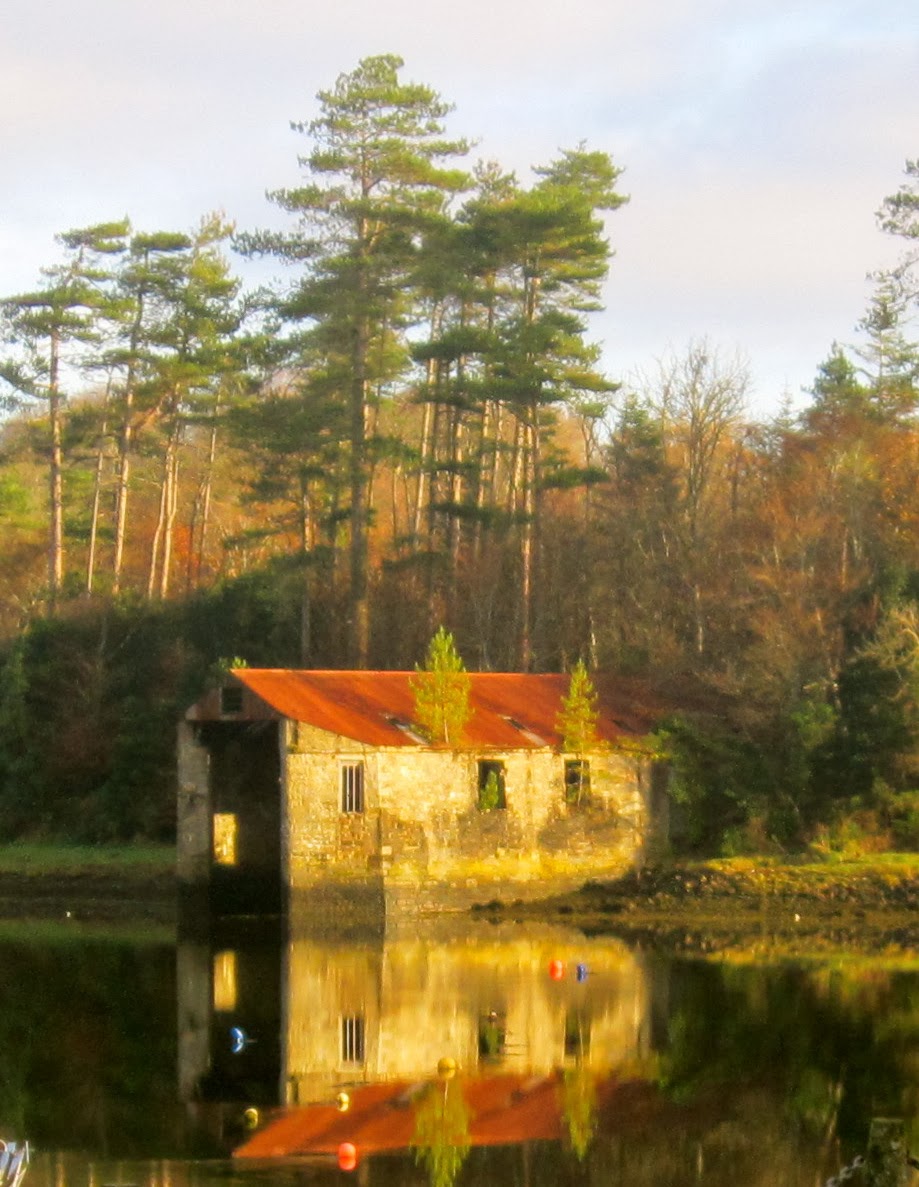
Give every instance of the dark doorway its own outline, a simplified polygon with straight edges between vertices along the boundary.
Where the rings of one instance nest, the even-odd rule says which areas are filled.
[[[210,904],[217,915],[274,914],[282,912],[284,903],[281,863],[281,816],[279,727],[275,720],[244,723],[212,723],[204,726],[204,740],[209,751],[212,812],[212,852],[210,878]]]

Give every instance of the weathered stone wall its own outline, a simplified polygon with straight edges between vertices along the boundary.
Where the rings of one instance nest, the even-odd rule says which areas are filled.
[[[318,883],[337,883],[346,888],[349,882],[361,883],[379,877],[379,799],[376,784],[374,751],[357,743],[298,723],[288,722],[282,734],[283,756],[282,803],[282,852],[292,893],[309,888]],[[353,762],[364,762],[364,813],[343,813],[341,809],[341,766]]]
[[[209,788],[209,751],[199,740],[197,728],[188,722],[181,722],[178,728],[177,750],[178,768],[177,835],[177,876],[180,882],[191,885],[204,883],[208,880],[211,858],[211,812]]]
[[[590,755],[590,800],[582,806],[565,803],[564,757],[548,749],[506,752],[435,751],[405,747],[375,749],[298,723],[288,723],[284,737],[284,854],[292,894],[329,885],[346,906],[350,886],[356,902],[371,887],[385,886],[387,906],[401,910],[458,909],[484,897],[526,898],[579,884],[590,877],[613,876],[640,860],[648,830],[651,787],[650,764],[636,756],[609,751]],[[480,758],[504,763],[506,808],[483,811],[478,806],[478,765]],[[347,814],[341,811],[341,765],[353,762],[364,763],[364,812]]]

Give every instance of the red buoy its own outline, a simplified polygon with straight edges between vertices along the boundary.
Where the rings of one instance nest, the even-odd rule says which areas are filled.
[[[558,959],[552,959],[549,964],[549,975],[552,980],[560,980],[564,977],[565,969],[564,962]]]
[[[353,1171],[357,1165],[358,1159],[358,1154],[355,1145],[349,1142],[343,1142],[338,1146],[337,1156],[339,1168],[344,1171]]]

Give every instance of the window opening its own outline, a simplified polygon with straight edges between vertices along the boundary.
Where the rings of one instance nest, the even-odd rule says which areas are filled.
[[[549,745],[543,737],[515,718],[504,714],[504,719],[509,724],[528,740],[536,745],[543,747]]]
[[[233,950],[224,950],[215,954],[213,960],[213,1007],[215,1011],[224,1012],[231,1012],[237,1008],[237,986],[238,982],[237,973],[237,953]]]
[[[423,737],[413,726],[411,722],[387,713],[385,716],[386,722],[399,730],[412,741],[420,745],[429,745],[428,740]]]
[[[363,1063],[365,1058],[365,1031],[363,1014],[352,1016],[343,1016],[341,1020],[341,1044],[342,1062],[347,1063]]]
[[[564,766],[565,799],[567,803],[575,805],[583,803],[590,798],[590,764],[588,760],[566,760]]]
[[[503,1018],[495,1011],[491,1011],[487,1015],[480,1017],[478,1031],[478,1051],[480,1059],[488,1059],[497,1060],[505,1054],[506,1035],[506,1029]]]
[[[591,1018],[589,1014],[582,1007],[569,1009],[566,1013],[564,1039],[564,1052],[566,1059],[580,1059],[588,1054],[590,1046]]]
[[[215,813],[213,817],[213,859],[216,864],[227,866],[233,866],[237,864],[238,819],[235,813]]]
[[[222,686],[220,692],[220,710],[222,715],[237,714],[243,712],[243,687],[238,684]]]
[[[506,809],[505,778],[505,770],[503,762],[492,760],[479,760],[478,765],[478,806],[480,810]]]
[[[364,784],[364,762],[344,763],[341,768],[341,809],[343,813],[363,813],[365,809]]]

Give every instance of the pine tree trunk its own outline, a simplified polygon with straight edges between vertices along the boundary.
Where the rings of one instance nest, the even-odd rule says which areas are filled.
[[[178,428],[176,428],[170,439],[167,461],[168,462],[166,499],[165,504],[166,514],[163,532],[163,558],[160,572],[159,597],[164,600],[169,593],[174,537],[174,529],[177,509],[179,460],[178,459]]]
[[[90,520],[90,525],[85,588],[88,595],[93,592],[101,498],[105,461],[105,444],[107,436],[107,417],[103,416],[97,447]]]
[[[58,330],[53,330],[50,337],[49,383],[48,391],[49,409],[49,504],[50,521],[48,565],[50,604],[54,611],[61,592],[64,570],[63,529],[63,488],[62,403],[59,387],[59,370],[60,340]]]
[[[350,520],[350,588],[349,593],[350,649],[353,665],[358,668],[366,668],[369,660],[369,616],[367,506],[367,490],[365,468],[366,440],[366,357],[369,340],[369,325],[366,317],[360,316],[355,332],[351,389],[350,426],[350,493],[351,497]]]
[[[217,417],[220,405],[220,396],[219,391],[215,400],[214,411],[205,463],[205,469],[193,504],[189,535],[189,554],[186,585],[188,590],[196,588],[200,582],[206,548],[209,521],[217,438]]]
[[[428,490],[429,472],[432,450],[432,435],[434,419],[434,408],[432,400],[426,399],[423,406],[421,433],[419,448],[419,463],[411,528],[412,528],[413,546],[417,549],[420,543],[422,523]],[[435,360],[427,360],[427,389],[431,390],[435,373]]]

